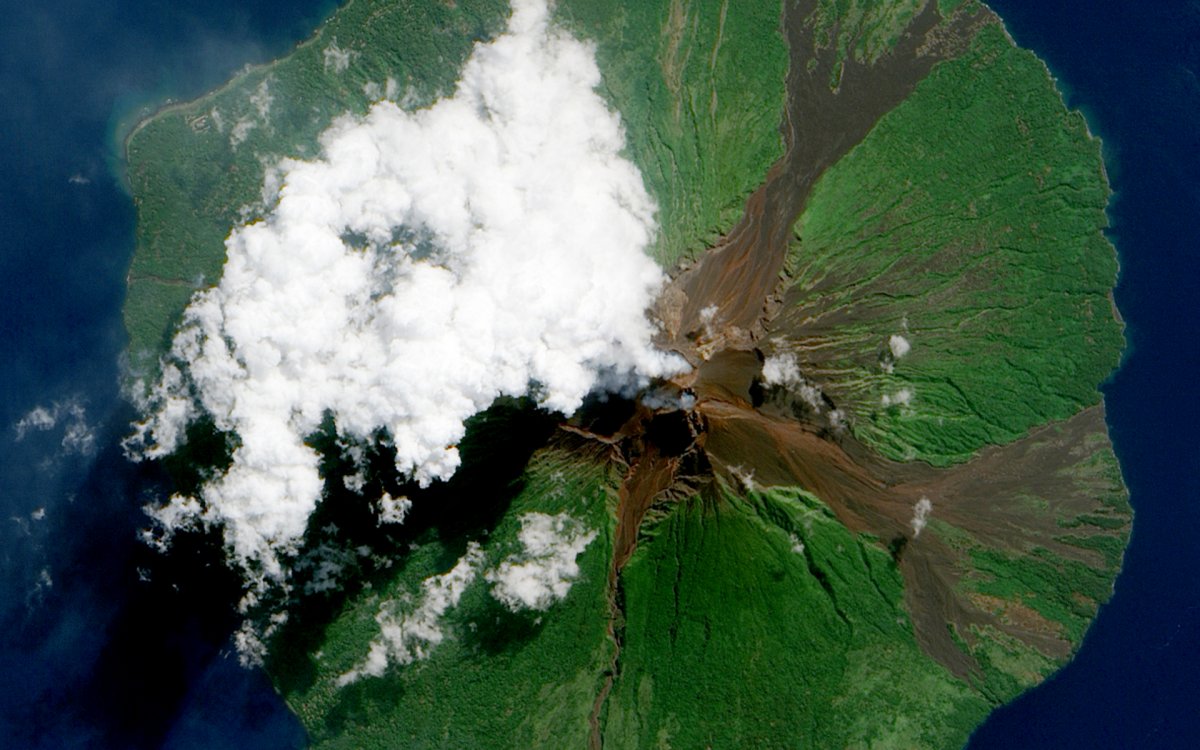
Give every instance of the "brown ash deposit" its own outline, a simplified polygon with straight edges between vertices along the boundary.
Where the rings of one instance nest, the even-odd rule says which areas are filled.
[[[793,225],[818,177],[866,136],[877,120],[904,99],[940,60],[957,55],[982,24],[997,22],[989,11],[957,15],[942,25],[935,3],[928,3],[893,50],[873,66],[847,59],[837,90],[829,88],[835,50],[815,46],[814,0],[789,6],[783,21],[792,56],[783,134],[787,152],[748,201],[743,219],[716,247],[679,273],[660,299],[657,311],[665,330],[660,343],[685,355],[695,368],[666,386],[680,404],[653,409],[643,403],[613,402],[606,417],[578,417],[563,428],[579,438],[607,445],[611,458],[626,470],[619,493],[609,589],[613,612],[614,675],[619,667],[621,571],[637,548],[640,527],[656,507],[722,486],[733,490],[797,486],[819,497],[845,526],[889,550],[904,579],[906,604],[921,648],[961,678],[979,673],[970,649],[984,631],[1013,637],[1055,661],[1066,657],[1074,646],[1059,626],[1020,601],[967,591],[962,582],[972,572],[969,546],[940,532],[951,528],[984,548],[1019,557],[1039,551],[1099,568],[1104,562],[1100,553],[1064,540],[1064,529],[1082,518],[1109,515],[1119,525],[1129,519],[1101,502],[1113,480],[1089,471],[1089,458],[1108,445],[1102,406],[1090,408],[1064,423],[1036,429],[1013,444],[985,449],[967,463],[945,469],[888,460],[855,439],[834,414],[832,400],[808,404],[762,382],[763,355],[758,348],[780,307],[780,288]],[[803,330],[781,332],[799,339]]]

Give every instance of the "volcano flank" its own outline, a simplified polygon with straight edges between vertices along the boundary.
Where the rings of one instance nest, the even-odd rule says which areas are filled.
[[[412,88],[321,137],[323,168],[335,174],[339,155],[384,154],[396,131],[425,136],[422,111],[470,117],[471,134],[521,119],[496,103],[532,75],[521,53],[582,70],[559,109],[588,100],[577,127],[601,121],[592,93],[621,117],[573,145],[600,164],[572,171],[563,150],[544,200],[544,156],[521,153],[537,127],[471,147],[481,163],[500,153],[496,175],[518,178],[512,199],[463,170],[452,210],[432,201],[398,213],[421,228],[371,233],[401,184],[434,192],[398,158],[397,182],[364,180],[341,205],[367,206],[332,240],[342,261],[383,270],[346,295],[346,325],[313,360],[342,362],[347,396],[319,402],[326,379],[287,380],[313,352],[300,325],[266,354],[253,348],[262,337],[227,311],[250,292],[228,291],[222,320],[174,347],[158,368],[176,383],[158,414],[248,401],[204,390],[200,376],[258,367],[296,400],[287,413],[309,485],[269,464],[282,503],[303,484],[314,507],[299,531],[273,534],[266,502],[222,505],[224,485],[203,494],[211,476],[236,478],[251,432],[279,436],[248,419],[193,423],[219,456],[176,471],[180,485],[200,490],[167,506],[224,529],[233,564],[259,576],[243,603],[247,638],[317,746],[703,747],[959,747],[989,711],[1043,680],[1072,656],[1119,572],[1132,518],[1097,387],[1117,362],[1125,340],[1112,299],[1116,253],[1103,234],[1109,190],[1097,140],[1064,104],[1042,62],[1014,45],[996,14],[975,0],[691,4],[685,0],[520,2],[505,31],[506,9],[488,0],[415,6],[410,19],[385,0],[353,0],[294,55],[146,123],[127,144],[141,221],[127,314],[136,343],[162,341],[182,310],[174,285],[218,270],[227,225],[231,260],[266,255],[245,238],[321,211],[288,205],[307,161],[285,161],[284,176],[266,171],[267,153],[310,157],[320,128],[289,141],[263,121],[233,142],[211,115],[262,100],[265,85],[288,112],[365,110],[360,96],[390,63],[404,68]],[[190,256],[162,243],[178,170],[161,166],[175,158],[224,172],[203,186],[206,227],[183,231]],[[641,240],[657,264],[618,263],[564,249],[610,234]],[[399,51],[379,29],[402,30],[429,58],[466,60],[467,81],[451,99],[445,71]],[[584,185],[606,198],[575,213],[535,213]],[[234,526],[257,534],[267,552],[237,548]],[[380,390],[393,422],[362,420]],[[284,210],[249,202],[274,181]],[[346,105],[309,104],[317,80]],[[294,267],[286,253],[246,290]],[[217,365],[190,354],[211,345],[231,350]],[[399,285],[408,275],[480,282]],[[333,31],[350,68],[331,72]],[[505,338],[529,310],[540,325]],[[341,269],[306,285],[335,286],[347,275]],[[629,182],[624,157],[640,170],[645,190]],[[514,275],[506,251],[538,271]],[[571,291],[542,288],[576,274]],[[647,318],[617,308],[648,303]],[[431,138],[460,132],[434,122]],[[387,377],[425,373],[420,385]],[[415,30],[444,30],[447,45]],[[486,77],[508,63],[516,77]]]

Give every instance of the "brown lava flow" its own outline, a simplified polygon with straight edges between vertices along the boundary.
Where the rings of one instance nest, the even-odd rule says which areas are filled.
[[[967,464],[940,471],[922,463],[889,462],[845,432],[800,417],[800,405],[765,398],[760,381],[762,355],[755,346],[767,333],[793,335],[793,331],[770,330],[782,297],[782,275],[795,222],[819,176],[865,137],[877,120],[906,98],[937,62],[958,55],[982,25],[997,21],[988,10],[941,19],[933,1],[913,21],[893,51],[872,65],[846,60],[837,91],[830,90],[833,50],[816,48],[813,16],[817,0],[797,0],[786,7],[782,24],[791,55],[783,133],[786,154],[769,171],[764,185],[749,197],[742,221],[696,263],[680,271],[661,296],[654,311],[665,329],[659,344],[684,355],[695,369],[662,386],[673,399],[695,399],[690,408],[651,409],[638,403],[618,427],[605,429],[578,417],[563,428],[579,437],[606,444],[627,473],[620,489],[609,588],[612,615],[609,632],[617,648],[593,710],[591,747],[603,745],[598,720],[618,672],[624,615],[620,573],[636,549],[640,525],[652,507],[690,496],[718,482],[735,487],[751,478],[756,486],[802,487],[822,499],[850,530],[872,534],[888,545],[905,578],[905,596],[918,641],[926,652],[962,678],[978,672],[974,658],[953,641],[948,624],[970,645],[973,626],[991,627],[1017,638],[1052,657],[1066,657],[1071,647],[1056,625],[1025,606],[965,597],[955,589],[963,554],[929,530],[917,538],[912,526],[915,503],[922,497],[936,498],[934,516],[965,530],[990,547],[1021,552],[1036,544],[1065,557],[1100,566],[1100,555],[1056,542],[1056,513],[1032,509],[1024,499],[1031,494],[1061,499],[1057,514],[1068,518],[1093,510],[1102,480],[1081,480],[1070,471],[1092,450],[1084,445],[1105,433],[1102,405],[1086,410],[1067,422],[1037,430],[1013,445],[987,449]]]

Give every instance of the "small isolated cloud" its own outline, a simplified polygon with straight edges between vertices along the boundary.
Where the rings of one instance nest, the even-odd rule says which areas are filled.
[[[237,121],[231,130],[230,137],[230,146],[235,149],[246,140],[252,130],[257,126],[257,122],[252,117],[244,116]]]
[[[797,358],[793,353],[784,352],[766,357],[762,366],[762,375],[764,383],[770,386],[783,387],[799,395],[804,402],[815,411],[821,411],[825,405],[822,391],[802,375]]]
[[[17,442],[23,441],[31,432],[47,432],[61,427],[63,434],[60,444],[65,455],[80,455],[87,456],[94,453],[96,445],[95,431],[88,421],[85,407],[77,398],[62,402],[56,402],[50,406],[39,406],[29,411],[14,426]]]
[[[198,499],[189,497],[174,497],[171,502],[160,506],[148,505],[143,507],[154,523],[154,528],[144,529],[139,534],[144,543],[161,552],[166,551],[176,533],[194,531],[203,523],[207,522],[205,509]]]
[[[689,411],[696,405],[697,399],[693,392],[686,390],[681,391],[677,388],[664,387],[650,389],[643,393],[640,398],[642,404],[647,408],[653,410],[680,410]]]
[[[804,554],[806,548],[799,536],[793,533],[790,537],[791,547],[791,551],[796,554]]]
[[[847,417],[845,412],[840,409],[833,409],[828,413],[828,418],[831,429],[837,434],[845,430],[847,425]]]
[[[896,363],[911,351],[911,344],[905,336],[898,334],[892,334],[887,341],[886,346],[879,354],[879,366],[885,374],[891,374],[895,372]],[[908,331],[907,318],[902,323],[903,331]]]
[[[789,352],[767,356],[762,366],[762,376],[766,384],[776,386],[790,386],[803,380],[796,356]]]
[[[251,131],[260,126],[269,125],[271,108],[274,98],[270,91],[270,78],[263,80],[249,97],[249,102],[254,109],[253,113],[244,115],[237,120],[231,130],[229,140],[231,148],[235,149],[248,138]],[[223,132],[223,122],[214,108],[213,113],[213,120],[219,132]]]
[[[389,494],[385,492],[379,500],[377,517],[380,524],[402,524],[413,504],[411,500],[405,496],[394,498]]]
[[[280,611],[272,614],[266,624],[265,628],[260,628],[249,621],[244,621],[237,631],[233,634],[232,639],[239,657],[239,662],[245,667],[261,667],[267,654],[266,640],[275,634],[288,620],[290,615],[285,611]],[[139,569],[139,578],[142,570]]]
[[[227,261],[219,284],[193,298],[151,401],[151,414],[128,445],[133,456],[160,457],[177,449],[189,421],[202,411],[239,440],[230,467],[191,498],[173,497],[175,523],[192,518],[222,527],[234,560],[261,586],[286,579],[285,559],[293,553],[324,490],[316,452],[305,441],[329,414],[346,439],[368,442],[382,430],[396,450],[396,469],[424,485],[456,471],[465,421],[501,396],[533,395],[545,409],[571,414],[596,387],[649,383],[650,378],[678,372],[683,362],[652,347],[654,328],[645,315],[665,277],[645,252],[655,233],[653,203],[635,166],[625,158],[622,123],[594,90],[601,82],[592,47],[551,26],[545,0],[517,0],[506,34],[473,50],[454,95],[413,113],[387,100],[375,104],[366,116],[341,118],[323,135],[321,159],[282,161],[268,185],[269,211],[264,220],[236,228],[227,241]]]
[[[270,91],[270,78],[263,80],[254,92],[250,96],[250,103],[254,106],[260,120],[264,122],[269,120],[270,113],[274,98]]]
[[[88,425],[81,412],[78,419],[73,419],[67,423],[61,445],[67,454],[90,455],[95,451],[95,436],[93,428]]]
[[[471,542],[466,553],[449,572],[425,580],[422,585],[421,600],[414,604],[410,599],[388,600],[382,604],[375,618],[380,627],[380,633],[370,644],[366,658],[357,666],[338,677],[337,684],[342,687],[366,676],[381,677],[390,664],[405,665],[426,657],[446,638],[442,626],[442,618],[449,609],[457,605],[464,591],[477,576],[483,557],[481,547]]]
[[[904,388],[892,394],[884,394],[881,398],[881,403],[884,407],[897,406],[907,406],[911,404],[913,397],[913,393],[909,388]]]
[[[328,72],[341,73],[347,70],[355,53],[353,51],[340,48],[335,40],[323,50],[324,64],[324,69]]]
[[[735,478],[745,491],[750,492],[757,492],[759,488],[755,479],[753,468],[747,470],[741,465],[727,467],[730,474]]]
[[[58,420],[59,407],[56,405],[51,408],[39,406],[31,410],[14,425],[17,441],[23,440],[30,431],[47,431],[54,428],[57,424]]]
[[[353,473],[343,477],[343,484],[345,488],[357,494],[361,494],[366,485],[368,467],[366,461],[366,453],[362,444],[352,443],[342,443],[340,446],[345,457],[349,459],[354,469]]]
[[[43,567],[39,572],[32,586],[27,590],[25,600],[27,609],[32,609],[41,605],[45,599],[46,595],[53,588],[54,582],[52,576],[48,567]]]
[[[518,536],[523,547],[522,551],[509,557],[486,574],[486,579],[493,584],[492,595],[514,612],[526,609],[543,611],[566,596],[580,572],[576,559],[596,536],[596,532],[583,527],[581,523],[564,513],[553,516],[537,512],[525,514],[521,519],[522,528]]]
[[[911,521],[911,525],[914,533],[914,538],[919,537],[922,531],[927,524],[928,518],[932,510],[932,502],[926,497],[921,497],[914,507],[914,515]]]

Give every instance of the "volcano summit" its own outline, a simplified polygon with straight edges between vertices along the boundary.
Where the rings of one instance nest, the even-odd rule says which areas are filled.
[[[127,445],[135,457],[166,462],[179,491],[154,509],[148,538],[167,547],[176,534],[213,535],[245,582],[238,646],[247,663],[262,663],[317,745],[332,747],[959,747],[988,711],[1041,681],[1072,656],[1119,570],[1132,519],[1096,388],[1120,358],[1123,328],[1112,301],[1116,255],[1103,234],[1109,192],[1098,143],[1063,102],[1042,62],[1014,45],[996,15],[975,0],[722,2],[580,0],[452,3],[351,0],[290,56],[244,73],[204,99],[163,109],[130,134],[126,153],[140,221],[126,314],[144,419]]]

